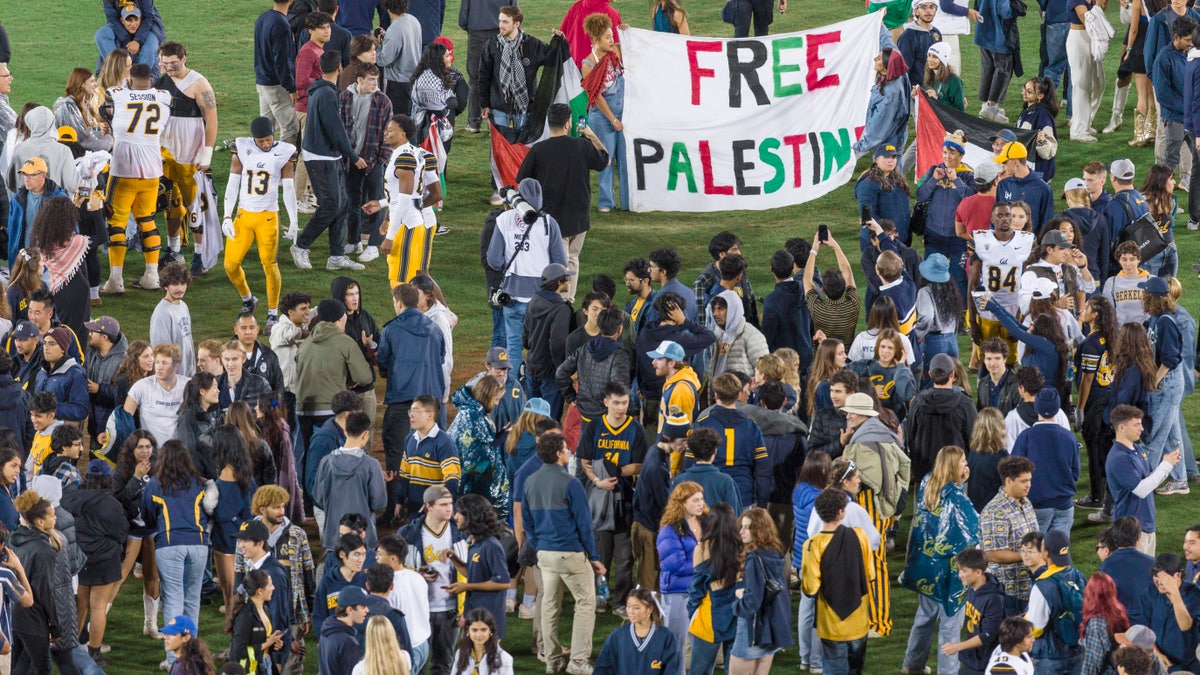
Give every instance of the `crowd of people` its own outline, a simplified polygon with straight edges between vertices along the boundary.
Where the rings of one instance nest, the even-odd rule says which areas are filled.
[[[1057,130],[1060,97],[1066,100],[1070,142],[1093,143],[1110,26],[1103,2],[1053,0],[1043,5],[1041,75],[1024,82],[1016,127],[1036,134],[1028,147],[1008,128],[992,137],[993,159],[969,168],[963,132],[947,133],[941,161],[916,177],[907,135],[915,95],[966,108],[959,37],[974,29],[981,56],[979,116],[1007,125],[1006,90],[1021,52],[1016,25],[1025,5],[1007,0],[885,1],[876,79],[858,152],[872,157],[853,189],[861,217],[858,270],[825,224],[753,256],[768,263],[775,286],[758,301],[741,238],[727,230],[710,237],[706,265],[689,287],[678,250],[662,245],[578,282],[597,171],[599,212],[626,208],[620,13],[606,0],[577,0],[554,32],[580,66],[589,115],[580,125],[565,104],[546,105],[547,138],[531,147],[514,186],[497,185],[479,237],[488,306],[455,309],[492,315],[491,344],[476,375],[454,387],[456,315],[430,271],[456,117],[466,113],[465,133],[517,133],[530,124],[550,46],[523,31],[524,10],[497,0],[461,0],[458,25],[467,35],[465,76],[443,31],[444,2],[414,0],[274,0],[252,27],[259,117],[230,142],[230,173],[219,209],[211,175],[219,140],[216,94],[151,0],[105,0],[96,71],[75,67],[53,108],[32,102],[15,111],[7,34],[0,29],[0,172],[8,265],[0,328],[0,664],[14,673],[94,673],[127,668],[105,643],[108,609],[131,575],[142,583],[144,636],[163,641],[161,670],[180,675],[299,673],[315,658],[320,673],[499,675],[515,672],[507,621],[532,621],[532,651],[551,673],[767,673],[780,650],[796,648],[804,672],[863,673],[869,639],[891,636],[893,584],[917,600],[901,672],[978,673],[1200,673],[1200,524],[1157,540],[1156,498],[1178,499],[1200,480],[1181,402],[1196,387],[1197,323],[1179,303],[1175,189],[1194,189],[1200,58],[1189,58],[1200,15],[1181,2],[1122,1],[1121,20],[1129,26],[1106,134],[1121,128],[1131,82],[1139,93],[1132,145],[1157,147],[1139,187],[1133,160],[1089,161],[1055,198]],[[195,336],[186,292],[221,259],[242,308],[224,340]],[[100,308],[124,293],[127,250],[141,251],[146,271],[130,285],[162,295],[143,336]],[[294,268],[311,270],[310,247],[328,232],[327,269],[340,272],[327,293],[283,281],[277,247],[287,239]],[[728,0],[735,36],[766,35],[777,7],[771,0]],[[1099,571],[1085,579],[1069,553],[1078,508],[1095,524]],[[394,316],[378,321],[365,308],[367,265],[384,255]],[[648,12],[654,30],[689,35],[688,12],[677,0],[657,0]],[[201,635],[200,606],[218,604],[230,647],[213,655]],[[255,245],[265,274],[265,323],[241,263]],[[598,613],[621,618],[594,656]],[[569,643],[564,641],[564,591],[572,596]],[[1188,229],[1196,230],[1200,206],[1189,203]]]

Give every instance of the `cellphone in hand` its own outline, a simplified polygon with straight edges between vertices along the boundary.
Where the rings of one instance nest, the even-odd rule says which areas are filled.
[[[829,240],[829,229],[828,225],[824,224],[820,224],[818,228],[817,236],[818,242],[824,243]]]
[[[860,223],[864,225],[868,223],[872,218],[871,207],[868,205],[863,205],[860,209]]]
[[[581,133],[587,126],[587,117],[580,115],[577,121],[577,128]]]

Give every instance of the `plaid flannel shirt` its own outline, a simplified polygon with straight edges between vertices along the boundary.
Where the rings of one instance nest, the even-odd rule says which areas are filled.
[[[307,535],[302,528],[289,522],[287,532],[282,534],[270,553],[288,570],[292,594],[293,617],[291,625],[300,625],[311,621],[310,597],[315,589],[315,567],[308,541]],[[240,548],[235,554],[235,574],[239,580],[247,571],[248,567]]]
[[[384,133],[392,115],[392,105],[387,96],[377,89],[372,95],[368,116],[365,141],[361,157],[367,162],[367,172],[377,165],[386,165],[393,149],[384,143]],[[352,115],[354,94],[347,89],[338,94],[339,107],[342,120],[348,133],[352,133],[354,123]]]

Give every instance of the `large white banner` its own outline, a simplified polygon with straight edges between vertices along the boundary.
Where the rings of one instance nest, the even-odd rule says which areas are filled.
[[[861,134],[875,73],[873,59],[879,52],[880,12],[811,30],[758,38],[726,39],[683,36],[631,28],[621,32],[620,42],[626,67],[623,121],[631,210],[700,212],[766,209],[803,203],[827,194],[852,178],[855,157],[851,147]]]

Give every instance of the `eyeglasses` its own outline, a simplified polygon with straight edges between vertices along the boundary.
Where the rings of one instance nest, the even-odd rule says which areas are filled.
[[[846,470],[842,476],[839,480],[839,482],[843,482],[849,479],[854,473],[857,469],[856,465],[853,460],[848,460],[848,466]]]

